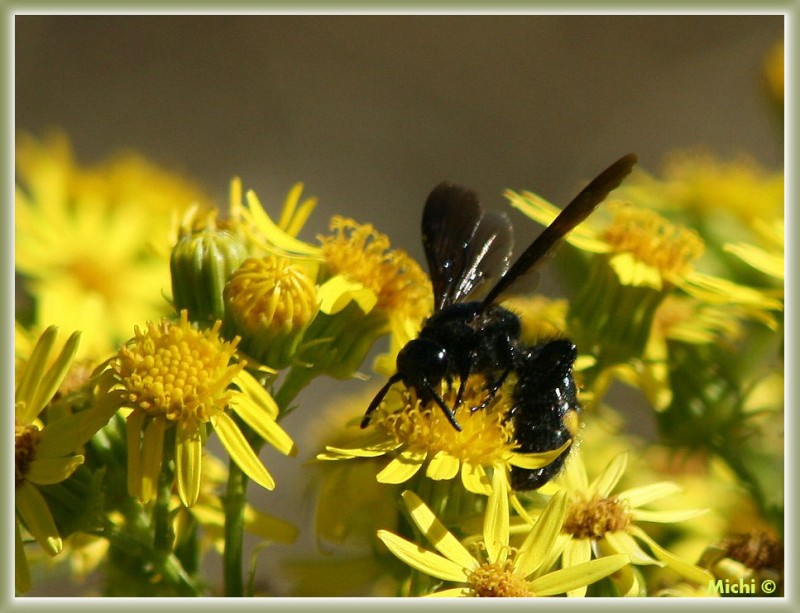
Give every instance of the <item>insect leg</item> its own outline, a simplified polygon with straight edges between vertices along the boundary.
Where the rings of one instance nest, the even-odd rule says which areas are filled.
[[[460,432],[462,428],[455,419],[455,415],[453,410],[449,408],[441,397],[430,385],[426,385],[425,390],[436,403],[443,411],[448,420],[455,429]]]
[[[373,399],[368,408],[364,416],[360,425],[362,429],[366,428],[370,421],[370,417],[380,404],[388,392],[392,385],[393,385],[402,379],[399,374],[394,374],[379,391]]]
[[[501,375],[496,382],[490,385],[488,394],[485,400],[479,405],[471,408],[469,412],[476,412],[474,411],[485,409],[502,386],[508,376],[512,372],[512,368],[507,368]]]

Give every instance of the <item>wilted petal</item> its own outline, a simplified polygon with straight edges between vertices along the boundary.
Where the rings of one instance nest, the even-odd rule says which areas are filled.
[[[413,451],[405,449],[382,470],[376,476],[378,482],[388,484],[397,484],[406,482],[419,471],[426,457],[426,452]]]
[[[378,530],[377,535],[394,555],[408,565],[426,574],[446,581],[465,582],[467,578],[467,573],[460,565],[440,555],[421,548],[416,544],[408,541],[390,532],[383,530]]]

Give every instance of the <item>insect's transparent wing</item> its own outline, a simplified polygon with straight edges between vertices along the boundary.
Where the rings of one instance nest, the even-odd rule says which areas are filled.
[[[617,187],[631,171],[636,161],[636,155],[630,154],[619,159],[594,179],[566,206],[556,218],[533,242],[490,291],[483,300],[484,308],[495,301],[515,283],[520,277],[539,268],[553,254],[555,249],[570,231],[588,217],[601,202]]]
[[[477,195],[471,190],[448,183],[440,183],[431,193],[427,199],[422,219],[422,239],[433,287],[436,310],[469,297],[490,279],[501,277],[507,270],[513,241],[511,226],[507,216],[501,213],[485,213],[479,203]]]

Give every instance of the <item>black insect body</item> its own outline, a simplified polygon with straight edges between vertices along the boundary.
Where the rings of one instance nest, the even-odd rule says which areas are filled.
[[[496,304],[522,276],[539,268],[568,232],[584,220],[630,172],[637,158],[629,154],[611,165],[576,196],[509,268],[513,234],[509,219],[504,213],[484,212],[474,191],[447,183],[438,185],[427,198],[422,220],[422,239],[434,291],[434,313],[425,323],[418,337],[408,342],[397,355],[397,371],[381,389],[368,407],[361,426],[365,427],[391,386],[398,382],[414,389],[422,402],[436,402],[456,430],[461,430],[454,413],[461,403],[467,379],[472,374],[482,374],[487,382],[486,398],[481,405],[469,408],[474,411],[486,406],[511,374],[516,377],[509,416],[513,421],[518,451],[526,453],[551,451],[574,437],[578,407],[572,368],[577,351],[569,340],[556,340],[527,347],[520,339],[520,321],[516,314]],[[533,489],[545,483],[557,473],[567,454],[566,450],[554,463],[540,470],[512,469],[512,484],[515,489]],[[459,382],[455,405],[449,408],[436,390],[442,382],[452,385],[457,378]],[[479,296],[491,280],[495,282],[484,296]]]

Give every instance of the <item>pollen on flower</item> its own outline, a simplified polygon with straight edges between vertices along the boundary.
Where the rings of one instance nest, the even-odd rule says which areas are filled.
[[[457,431],[448,420],[441,408],[434,401],[422,403],[413,388],[403,392],[403,409],[386,414],[382,412],[374,418],[395,437],[396,441],[404,443],[408,450],[426,452],[431,455],[441,451],[464,462],[482,466],[494,465],[508,457],[515,446],[513,425],[507,417],[509,407],[508,400],[500,390],[487,406],[471,412],[472,407],[479,407],[486,399],[486,384],[483,377],[473,375],[468,381],[462,402],[455,412],[456,419],[462,428],[461,432]],[[457,380],[453,385],[445,388],[441,396],[447,406],[455,407],[458,385]]]
[[[32,425],[24,426],[15,421],[15,487],[19,487],[24,482],[30,465],[34,458],[36,446],[40,437],[40,431],[36,426]]]
[[[503,562],[485,563],[471,572],[468,578],[468,582],[471,590],[476,597],[529,597],[533,595],[525,578],[514,571],[512,559]]]
[[[361,225],[350,219],[335,216],[331,222],[332,235],[320,237],[324,259],[332,274],[342,274],[361,283],[374,291],[377,296],[377,308],[392,313],[400,312],[408,318],[420,320],[429,315],[432,307],[432,290],[429,280],[417,263],[402,250],[390,249],[389,237],[380,233],[370,224]]]
[[[251,258],[244,261],[228,282],[225,289],[226,300],[238,324],[247,330],[254,333],[264,328],[268,328],[274,332],[304,328],[314,317],[317,307],[317,294],[314,282],[303,269],[288,259],[273,255],[269,255],[263,258]]]
[[[614,532],[623,531],[631,524],[632,518],[627,504],[616,498],[602,498],[597,495],[590,499],[579,498],[571,501],[562,530],[566,534],[570,534],[575,538],[582,538],[597,539],[601,538],[608,532]]]
[[[193,420],[205,422],[228,405],[229,395],[226,389],[233,379],[245,366],[244,362],[228,365],[239,341],[224,342],[218,334],[221,323],[217,322],[212,328],[202,331],[196,329],[188,322],[187,313],[183,310],[180,321],[173,323],[163,319],[158,325],[148,321],[147,329],[143,331],[136,327],[134,338],[120,350],[112,366],[121,381],[121,386],[125,391],[126,405],[146,412],[154,417],[162,416],[171,421]]]
[[[611,203],[609,206],[614,216],[612,222],[604,232],[603,237],[615,253],[629,253],[636,259],[658,270],[662,277],[668,278],[685,276],[693,262],[702,255],[704,248],[702,240],[697,233],[690,229],[674,225],[653,211],[621,203]]]

